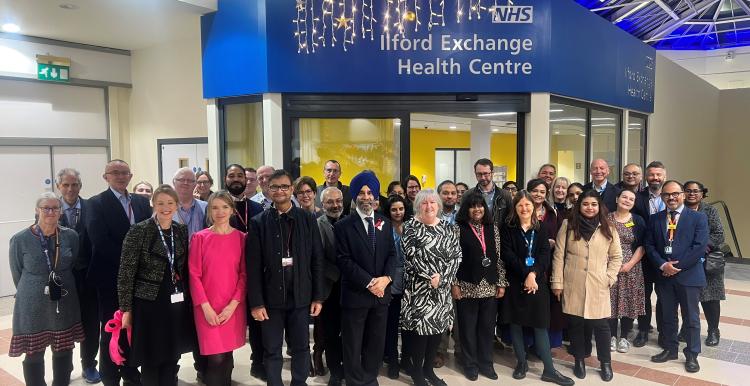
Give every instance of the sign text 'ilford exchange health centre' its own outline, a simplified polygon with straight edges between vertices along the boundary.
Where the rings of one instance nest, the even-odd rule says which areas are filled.
[[[211,98],[272,92],[341,93],[504,93],[547,92],[647,112],[653,112],[653,99],[655,50],[570,0],[365,0],[220,0],[217,12],[202,17],[204,97]]]

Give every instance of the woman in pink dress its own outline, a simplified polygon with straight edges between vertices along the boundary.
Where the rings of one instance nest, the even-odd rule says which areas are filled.
[[[210,227],[194,234],[190,245],[189,260],[190,286],[193,298],[195,321],[201,355],[208,357],[205,378],[206,386],[224,386],[230,384],[233,365],[232,351],[245,345],[246,317],[246,273],[244,253],[245,234],[230,226],[229,220],[234,208],[234,202],[227,191],[219,191],[210,196],[208,202],[208,216]]]

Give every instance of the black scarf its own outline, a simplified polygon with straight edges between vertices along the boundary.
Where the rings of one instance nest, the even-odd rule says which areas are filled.
[[[585,217],[581,217],[580,226],[580,232],[583,238],[587,241],[589,241],[593,235],[599,225],[599,220],[598,216],[593,218],[589,219]]]

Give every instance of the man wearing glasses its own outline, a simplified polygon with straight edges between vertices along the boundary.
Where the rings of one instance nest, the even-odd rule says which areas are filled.
[[[100,362],[101,380],[105,386],[119,385],[121,377],[125,384],[140,384],[140,374],[136,368],[115,365],[110,358],[109,351],[110,333],[104,331],[105,324],[112,318],[115,311],[119,309],[117,288],[116,287],[123,241],[131,225],[147,219],[151,216],[151,208],[146,198],[128,192],[127,188],[132,176],[129,165],[123,160],[116,159],[107,163],[103,176],[109,186],[107,190],[88,199],[89,212],[85,218],[86,230],[91,243],[92,252],[88,275],[97,290],[97,298],[102,329],[100,335]]]
[[[502,189],[495,184],[492,179],[494,166],[491,160],[483,158],[476,161],[474,165],[474,170],[477,181],[477,185],[465,194],[464,197],[470,196],[475,190],[482,193],[489,208],[494,222],[498,227],[502,227],[512,202],[512,194],[507,190]]]
[[[686,330],[685,338],[687,345],[683,351],[686,358],[685,370],[692,373],[700,371],[697,357],[701,350],[700,333],[699,298],[701,288],[706,286],[706,278],[702,262],[708,246],[708,220],[704,213],[691,210],[684,205],[685,196],[681,184],[673,179],[664,183],[660,196],[665,203],[666,209],[650,216],[644,242],[649,260],[662,273],[656,283],[657,295],[661,303],[662,323],[662,332],[664,336],[664,351],[651,357],[652,362],[660,363],[677,359],[678,339],[677,309],[679,305],[682,314],[683,326]]]
[[[183,167],[176,171],[172,181],[179,200],[179,206],[177,211],[172,220],[187,226],[189,240],[193,234],[205,228],[205,218],[207,202],[194,198],[193,193],[197,184],[195,173],[188,167]]]
[[[56,186],[61,195],[62,211],[59,222],[61,226],[73,229],[79,234],[79,253],[74,262],[73,270],[81,311],[81,321],[84,332],[85,338],[80,347],[80,354],[83,371],[83,378],[88,383],[97,383],[101,381],[101,377],[97,367],[96,354],[97,356],[100,328],[96,292],[96,288],[92,285],[87,275],[91,257],[91,247],[85,227],[85,218],[88,214],[88,201],[79,196],[82,185],[80,174],[77,170],[70,168],[64,168],[57,173]]]
[[[614,186],[621,190],[629,190],[637,194],[641,189],[641,185],[643,176],[642,171],[640,165],[633,163],[629,163],[623,168],[622,175],[622,181],[619,182]]]
[[[325,182],[317,187],[316,202],[316,207],[321,207],[322,205],[321,199],[323,190],[328,187],[336,187],[342,192],[344,204],[343,211],[345,215],[349,214],[351,205],[352,198],[350,194],[350,190],[349,186],[343,185],[339,180],[341,176],[342,172],[340,163],[334,159],[326,161],[324,168],[324,178]]]
[[[292,204],[292,179],[290,174],[282,169],[274,172],[269,179],[269,186],[273,207],[252,219],[246,241],[247,279],[247,297],[252,319],[261,323],[264,352],[264,363],[268,386],[283,386],[281,375],[283,362],[282,345],[286,333],[288,347],[291,352],[292,385],[305,385],[310,367],[308,316],[318,316],[325,298],[323,293],[324,259],[319,230],[314,215]]]

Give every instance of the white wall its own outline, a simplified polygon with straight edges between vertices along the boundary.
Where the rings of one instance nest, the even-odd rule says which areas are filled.
[[[121,157],[130,163],[134,175],[132,183],[145,179],[155,185],[158,181],[158,164],[157,139],[170,138],[207,137],[206,103],[202,97],[201,57],[199,30],[199,20],[197,16],[192,26],[194,33],[180,40],[132,52],[131,62],[133,86],[129,96],[129,123],[119,125],[124,142],[118,150],[113,147],[113,156]]]

